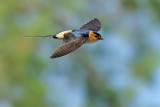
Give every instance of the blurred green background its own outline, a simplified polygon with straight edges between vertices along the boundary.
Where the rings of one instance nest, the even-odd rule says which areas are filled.
[[[1,0],[0,5],[0,107],[160,107],[160,26],[160,0],[11,0]],[[85,45],[76,51],[66,56],[56,59],[51,59],[49,58],[52,52],[61,42],[53,39],[23,39],[23,36],[34,36],[54,34],[64,30],[77,29],[90,20],[98,17],[102,24],[102,28],[100,32],[104,39],[103,41],[90,45]]]

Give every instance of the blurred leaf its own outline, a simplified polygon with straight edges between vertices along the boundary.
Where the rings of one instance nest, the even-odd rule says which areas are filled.
[[[136,0],[122,0],[122,3],[125,8],[129,9],[134,10],[138,8],[138,5]]]
[[[143,55],[143,57],[135,59],[133,66],[133,69],[136,76],[139,76],[143,78],[148,80],[149,79],[150,79],[151,74],[157,62],[157,60],[155,54],[151,53],[149,54],[147,54]]]

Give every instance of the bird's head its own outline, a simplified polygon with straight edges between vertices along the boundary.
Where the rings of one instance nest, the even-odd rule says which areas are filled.
[[[90,31],[89,34],[89,38],[95,40],[103,40],[103,38],[99,33],[92,31]]]

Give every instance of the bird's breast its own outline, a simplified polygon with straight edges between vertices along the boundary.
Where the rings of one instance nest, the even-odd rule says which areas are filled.
[[[99,40],[88,39],[88,41],[84,44],[90,44],[98,42]]]

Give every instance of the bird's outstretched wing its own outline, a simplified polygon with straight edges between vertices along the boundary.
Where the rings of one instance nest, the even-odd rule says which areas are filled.
[[[84,29],[91,30],[98,32],[101,28],[101,22],[96,18],[90,21],[86,24],[81,27],[80,29]]]
[[[78,38],[70,42],[66,43],[64,43],[56,48],[53,53],[50,57],[51,58],[55,58],[63,56],[70,53],[74,51],[84,44],[84,42],[85,44],[88,39],[88,38],[81,37],[79,38]]]

